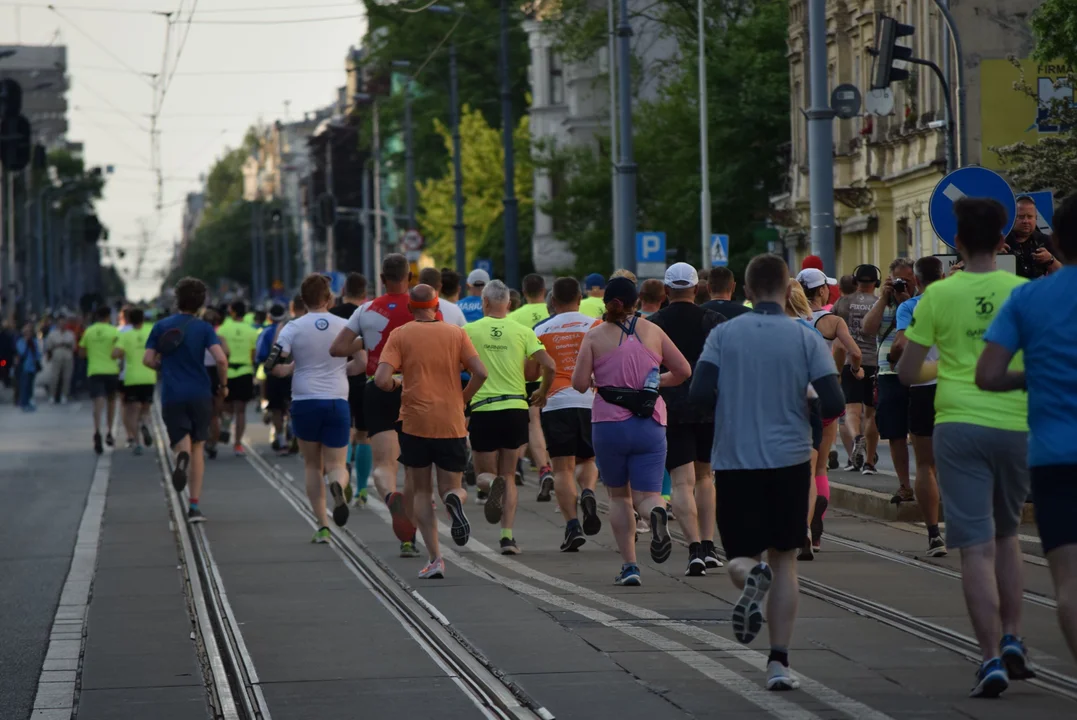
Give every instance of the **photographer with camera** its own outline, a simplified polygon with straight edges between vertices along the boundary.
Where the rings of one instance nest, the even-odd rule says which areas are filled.
[[[1048,236],[1037,229],[1038,213],[1033,199],[1028,196],[1019,196],[1016,202],[1017,212],[1013,228],[1007,237],[1003,252],[1015,255],[1018,276],[1030,279],[1036,279],[1061,269],[1062,265],[1052,254],[1049,249]]]

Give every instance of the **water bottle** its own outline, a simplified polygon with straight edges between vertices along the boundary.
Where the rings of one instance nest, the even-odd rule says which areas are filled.
[[[643,389],[647,391],[657,392],[660,384],[660,375],[658,367],[653,367],[649,372],[645,379]]]

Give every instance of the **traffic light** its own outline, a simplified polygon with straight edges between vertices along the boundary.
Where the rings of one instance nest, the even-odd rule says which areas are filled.
[[[896,44],[898,38],[914,35],[915,30],[914,26],[902,24],[890,16],[881,15],[879,22],[876,39],[876,46],[872,52],[876,57],[876,63],[872,80],[871,89],[875,90],[888,88],[892,82],[906,80],[910,76],[907,70],[894,68],[893,64],[895,60],[909,61],[912,57],[913,53],[911,48],[901,46]]]

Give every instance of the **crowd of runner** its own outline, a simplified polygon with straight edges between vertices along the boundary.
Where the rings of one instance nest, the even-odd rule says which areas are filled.
[[[538,472],[537,501],[555,501],[565,525],[560,552],[578,553],[601,529],[599,483],[621,561],[615,584],[642,585],[636,547],[641,532],[648,535],[651,561],[664,564],[674,552],[669,525],[675,521],[688,543],[685,576],[702,576],[724,567],[741,594],[731,614],[736,637],[749,644],[767,623],[770,645],[766,687],[773,690],[797,688],[788,657],[798,603],[797,565],[821,551],[830,492],[828,472],[842,466],[835,444],[845,449],[845,470],[875,475],[880,442],[887,442],[898,480],[893,503],[916,500],[924,515],[931,557],[959,550],[967,606],[983,656],[972,696],[997,697],[1011,681],[1033,677],[1021,633],[1022,559],[1017,535],[1022,509],[1030,493],[1057,593],[1060,624],[1077,655],[1077,525],[1070,521],[1077,494],[1077,339],[1072,330],[1077,313],[1077,201],[1057,210],[1050,265],[1036,281],[995,269],[995,254],[1005,247],[1003,210],[991,200],[964,199],[955,203],[961,263],[947,274],[938,257],[898,258],[884,271],[864,264],[842,279],[829,278],[812,255],[794,276],[778,255],[758,255],[744,272],[746,303],[737,302],[733,272],[673,263],[662,278],[640,282],[628,271],[574,278],[525,277],[520,295],[481,269],[462,280],[453,270],[424,269],[414,279],[403,255],[387,255],[379,271],[384,294],[369,298],[367,279],[353,272],[337,301],[325,276],[308,275],[289,307],[277,303],[256,320],[240,300],[225,308],[206,308],[206,286],[190,277],[175,286],[176,313],[151,324],[139,308],[127,309],[118,328],[106,307],[79,337],[94,406],[94,449],[113,444],[114,406],[122,393],[127,441],[137,454],[151,439],[147,426],[155,385],[175,462],[172,485],[189,491],[188,520],[199,523],[205,462],[223,441],[243,456],[247,406],[261,395],[277,452],[302,455],[307,493],[320,525],[311,541],[330,542],[329,505],[334,525],[345,525],[353,508],[384,502],[403,558],[425,556],[419,578],[445,577],[437,508],[440,500],[454,544],[467,545],[472,528],[464,506],[479,503],[486,522],[499,526],[502,554],[522,552],[514,527],[526,457]],[[946,508],[946,537],[939,528],[940,501]]]

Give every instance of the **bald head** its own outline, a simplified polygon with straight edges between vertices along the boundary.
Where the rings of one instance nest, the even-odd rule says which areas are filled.
[[[429,285],[420,283],[411,289],[409,293],[409,305],[413,315],[416,320],[424,320],[428,321],[436,319],[438,307],[437,292]]]
[[[410,301],[417,303],[424,303],[432,301],[436,295],[434,288],[429,285],[420,283],[410,290]]]

